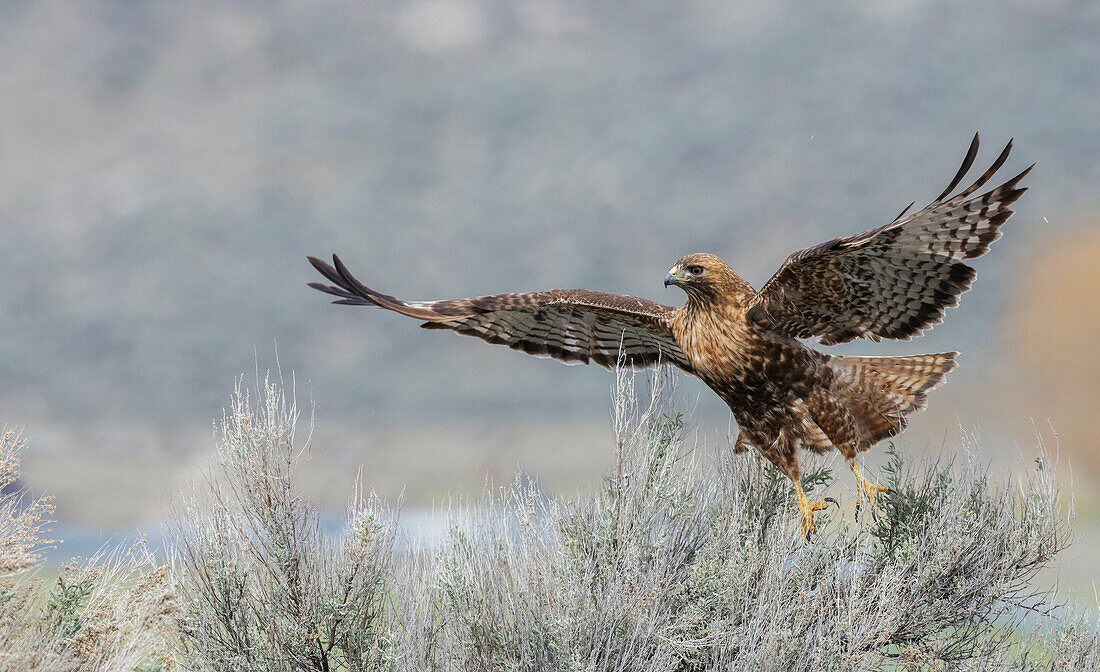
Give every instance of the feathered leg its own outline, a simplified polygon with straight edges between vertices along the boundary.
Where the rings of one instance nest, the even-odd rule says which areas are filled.
[[[746,452],[749,448],[744,436],[743,432],[739,432],[733,447],[734,454],[740,454]]]
[[[863,476],[857,460],[858,454],[869,447],[876,439],[869,427],[872,417],[884,422],[886,427],[903,426],[901,414],[888,415],[880,412],[867,411],[861,420],[852,412],[852,408],[858,407],[858,397],[848,405],[843,404],[833,394],[819,387],[810,393],[806,403],[813,419],[845,458],[857,481],[857,495],[856,510],[858,515],[865,497],[871,507],[872,515],[876,516],[874,505],[876,495],[889,490],[872,482]],[[874,358],[845,358],[851,360],[861,360]],[[891,426],[890,422],[901,423]]]
[[[816,531],[814,512],[828,508],[830,503],[837,503],[833,498],[827,498],[814,502],[809,501],[801,485],[800,478],[800,470],[795,451],[796,444],[783,431],[766,450],[760,451],[779,468],[793,483],[800,512],[802,533],[805,540],[809,542]]]

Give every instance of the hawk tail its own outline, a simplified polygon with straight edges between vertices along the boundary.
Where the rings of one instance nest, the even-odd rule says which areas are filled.
[[[927,403],[927,393],[942,384],[946,375],[957,367],[957,351],[919,355],[890,357],[864,356],[834,356],[828,364],[834,373],[831,393],[847,407],[859,426],[861,450],[868,448],[876,442],[899,433],[906,426],[906,417],[924,409]]]

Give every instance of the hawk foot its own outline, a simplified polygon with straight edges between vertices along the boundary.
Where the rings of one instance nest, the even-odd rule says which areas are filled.
[[[890,491],[887,487],[878,485],[868,480],[860,478],[857,482],[857,498],[855,510],[858,518],[861,511],[863,499],[866,498],[873,520],[878,521],[878,516],[875,501],[877,494]]]
[[[862,507],[863,500],[866,499],[868,503],[874,520],[877,520],[877,512],[875,506],[875,499],[878,494],[890,491],[887,487],[878,485],[865,478],[862,474],[858,464],[854,459],[849,460],[849,465],[856,478],[857,484],[857,497],[855,510],[858,518]]]
[[[811,542],[812,538],[816,531],[814,516],[815,511],[827,509],[831,503],[839,506],[838,502],[832,497],[827,497],[816,502],[810,502],[803,496],[799,502],[801,517],[801,524],[803,537],[806,542]]]

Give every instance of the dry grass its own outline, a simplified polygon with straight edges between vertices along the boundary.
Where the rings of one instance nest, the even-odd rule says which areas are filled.
[[[174,595],[169,585],[168,567],[157,564],[141,542],[126,550],[70,563],[52,583],[33,576],[42,546],[48,543],[42,539],[51,509],[48,499],[27,501],[19,492],[0,494],[0,670],[44,672],[91,672],[125,670],[162,670],[174,666],[174,635],[171,617],[175,610]],[[0,490],[14,482],[19,473],[19,457],[26,444],[18,433],[5,430],[0,438]]]
[[[49,542],[42,539],[43,529],[46,524],[45,520],[52,512],[52,504],[49,499],[40,499],[28,502],[18,493],[0,497],[0,540],[3,544],[0,548],[0,577],[12,576],[31,568],[38,562],[38,550]],[[0,431],[0,493],[5,492],[15,484],[20,474],[20,458],[26,442],[20,433],[3,427]]]

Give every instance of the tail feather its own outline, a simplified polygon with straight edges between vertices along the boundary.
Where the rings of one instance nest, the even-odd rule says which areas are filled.
[[[834,356],[829,363],[835,374],[831,391],[835,397],[842,401],[855,418],[862,434],[860,444],[865,448],[884,438],[896,435],[905,427],[906,417],[924,409],[927,403],[927,393],[942,384],[946,375],[957,367],[957,351],[921,355],[894,357]]]

